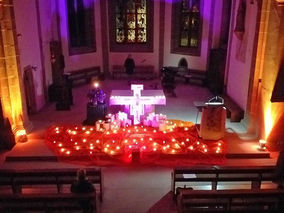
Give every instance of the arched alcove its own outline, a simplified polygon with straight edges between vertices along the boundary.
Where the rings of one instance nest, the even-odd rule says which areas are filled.
[[[185,58],[181,58],[179,61],[178,66],[179,68],[183,67],[184,68],[188,68],[188,63],[186,59]]]

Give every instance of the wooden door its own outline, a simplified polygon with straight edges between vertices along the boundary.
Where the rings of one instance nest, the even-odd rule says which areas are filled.
[[[35,69],[35,68],[29,65],[30,66],[25,67],[24,70],[24,85],[26,101],[27,106],[27,110],[28,114],[32,114],[36,112],[36,102],[35,89],[34,82],[33,73]]]

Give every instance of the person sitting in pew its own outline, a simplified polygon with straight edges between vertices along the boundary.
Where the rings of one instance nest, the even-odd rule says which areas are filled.
[[[134,60],[133,59],[131,54],[129,54],[124,63],[124,67],[127,75],[128,75],[128,85],[130,85],[132,80],[132,76],[134,72],[135,64]]]
[[[79,169],[77,172],[77,180],[71,184],[71,192],[74,193],[90,193],[95,192],[95,188],[91,182],[90,182],[86,176],[86,170],[82,169]],[[84,211],[84,213],[89,213],[93,212],[94,208],[93,204],[91,200],[85,201],[87,200],[80,200],[79,202],[82,207],[83,207]]]
[[[277,187],[283,189],[284,187],[284,150],[283,146],[284,146],[282,143],[282,147],[279,153],[279,155],[277,159],[275,170],[275,180],[274,182],[279,186]]]

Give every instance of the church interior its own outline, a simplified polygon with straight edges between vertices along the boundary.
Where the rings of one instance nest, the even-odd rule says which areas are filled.
[[[284,39],[284,0],[43,0],[0,0],[0,212],[68,212],[137,213],[204,212],[204,208],[209,212],[231,212],[284,212],[283,200],[284,152]],[[76,178],[76,171],[82,167],[95,187],[97,193],[75,194],[70,193],[70,185]]]

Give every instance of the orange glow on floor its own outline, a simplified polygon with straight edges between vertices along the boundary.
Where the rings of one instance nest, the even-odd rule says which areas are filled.
[[[284,112],[284,110],[283,106],[280,105],[283,103],[274,103],[270,102],[270,98],[268,102],[267,100],[264,104],[264,132],[265,130],[264,138],[260,138],[263,139],[268,140],[269,143],[269,137],[279,121],[279,120]]]
[[[271,103],[266,103],[265,109],[264,112],[264,116],[265,120],[264,118],[265,132],[265,140],[267,139],[273,127],[274,123],[273,117],[271,109]]]

